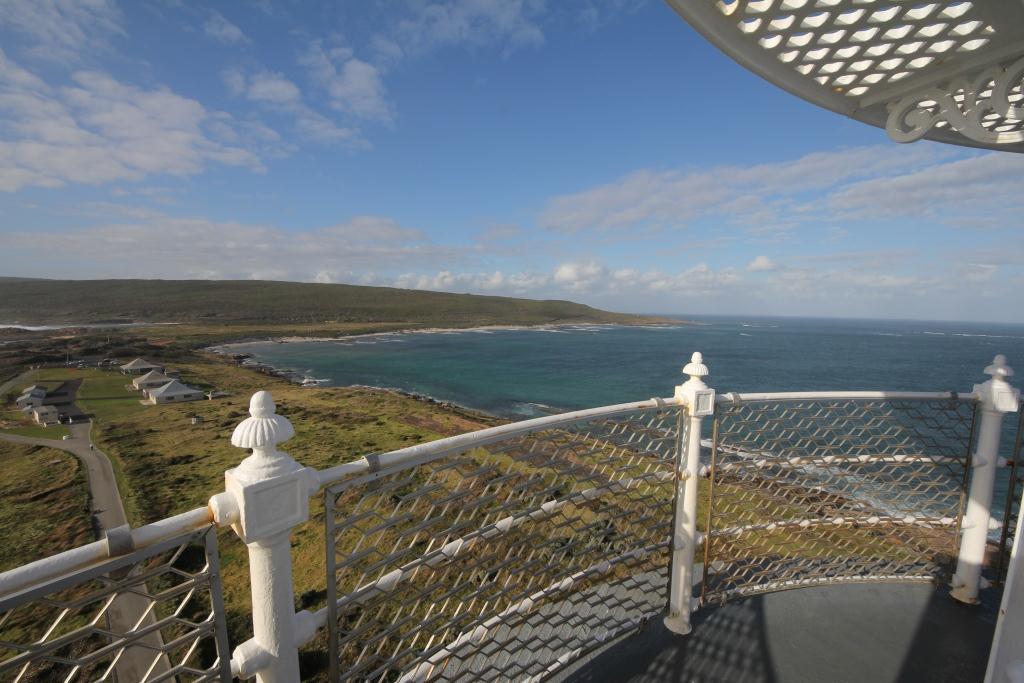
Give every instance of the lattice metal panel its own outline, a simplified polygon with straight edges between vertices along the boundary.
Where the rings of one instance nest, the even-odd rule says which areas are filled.
[[[989,43],[995,29],[985,21],[972,2],[962,0],[900,3],[878,0],[864,0],[854,3],[842,3],[838,0],[721,0],[715,4],[723,14],[732,18],[741,32],[781,62],[830,89],[852,96],[862,96],[878,86],[894,83],[935,62],[953,55],[974,52]]]
[[[702,596],[705,601],[724,600],[734,596],[828,582],[909,579],[929,579],[946,575],[955,556],[973,432],[973,403],[961,400],[921,401],[817,400],[813,401],[763,401],[720,405],[716,411]]]
[[[211,527],[180,536],[52,581],[0,600],[0,681],[110,681],[131,682],[181,681],[231,681],[224,610],[222,601],[215,530]]]
[[[558,667],[559,662],[651,617],[664,607],[673,496],[673,461],[678,443],[679,409],[673,407],[572,424],[449,455],[417,466],[378,472],[337,485],[326,491],[330,644],[333,680],[522,680]]]

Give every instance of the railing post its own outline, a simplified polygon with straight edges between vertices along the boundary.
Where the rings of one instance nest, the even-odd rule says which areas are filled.
[[[695,352],[682,372],[690,377],[684,384],[676,387],[675,396],[685,411],[681,418],[686,420],[684,436],[676,457],[675,498],[670,567],[668,613],[664,620],[665,626],[672,632],[685,635],[691,631],[690,616],[693,609],[693,565],[698,536],[696,525],[697,518],[702,418],[714,413],[714,390],[707,387],[702,378],[710,373],[704,364],[701,353]]]
[[[240,678],[255,676],[259,683],[298,683],[300,679],[298,662],[299,618],[295,612],[290,537],[292,528],[308,519],[308,503],[316,472],[303,467],[286,453],[277,450],[276,445],[294,436],[293,427],[287,419],[275,414],[275,405],[269,392],[259,391],[250,398],[250,416],[235,428],[230,442],[236,447],[252,449],[252,454],[237,467],[225,472],[226,491],[211,498],[210,505],[218,525],[230,524],[247,545],[249,557],[254,638],[236,648],[232,656],[232,673]]]
[[[952,597],[964,603],[977,604],[988,534],[1003,414],[1018,411],[1019,392],[1005,380],[1014,374],[1003,355],[998,355],[984,371],[991,379],[973,388],[981,408],[981,419],[977,437],[977,445],[972,458],[971,480],[966,509],[961,527],[963,531],[959,551],[956,571],[952,581]]]

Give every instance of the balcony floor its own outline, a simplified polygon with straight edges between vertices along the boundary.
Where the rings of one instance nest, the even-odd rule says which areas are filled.
[[[798,589],[737,600],[722,606],[706,607],[694,615],[694,631],[684,638],[668,632],[657,618],[647,623],[637,634],[623,638],[557,674],[554,680],[576,683],[593,682],[641,682],[712,681],[781,683],[802,682],[922,681],[975,682],[983,679],[1000,597],[996,590],[983,591],[982,604],[973,608],[954,601],[945,588],[936,589],[932,584],[901,584],[858,584]]]

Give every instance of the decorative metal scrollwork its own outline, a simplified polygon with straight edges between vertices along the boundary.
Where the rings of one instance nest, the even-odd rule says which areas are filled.
[[[914,92],[891,105],[885,129],[896,142],[912,142],[921,138],[934,128],[950,127],[971,140],[985,144],[1000,145],[1024,142],[1024,57],[1008,65],[990,67],[972,79],[960,78],[948,82],[945,86],[936,85]]]

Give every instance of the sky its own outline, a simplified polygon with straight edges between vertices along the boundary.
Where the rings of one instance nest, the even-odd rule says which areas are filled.
[[[762,81],[713,48],[662,2],[638,0],[404,0],[181,2],[170,0],[0,0],[0,275],[57,278],[265,279],[363,284],[580,301],[611,310],[660,313],[794,315],[1024,322],[1024,156],[921,142],[899,146],[880,130],[814,107]]]

